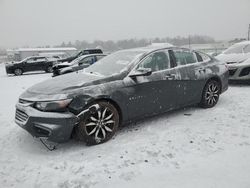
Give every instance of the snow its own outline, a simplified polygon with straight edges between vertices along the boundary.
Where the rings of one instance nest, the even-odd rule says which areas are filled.
[[[211,109],[201,109],[197,107],[187,108],[144,120],[138,123],[130,125],[119,130],[114,139],[104,144],[88,147],[73,140],[65,144],[59,145],[57,150],[50,152],[36,139],[32,138],[29,134],[14,123],[15,105],[19,95],[26,89],[34,84],[50,78],[51,74],[29,74],[17,77],[13,76],[6,77],[4,66],[0,64],[0,140],[0,187],[64,187],[122,187],[171,187],[192,188],[196,187],[209,188],[219,188],[223,187],[232,188],[245,188],[250,187],[250,119],[249,98],[250,86],[232,85],[227,92],[221,96],[220,100],[216,107]]]

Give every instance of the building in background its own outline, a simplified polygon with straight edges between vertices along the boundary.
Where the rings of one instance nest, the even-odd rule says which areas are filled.
[[[77,49],[75,48],[69,47],[71,48],[66,47],[68,48],[21,48],[12,50],[10,49],[7,50],[7,56],[9,61],[20,61],[26,58],[26,57],[35,56],[40,56],[53,57],[58,56],[63,58],[66,57],[70,56],[77,52]]]

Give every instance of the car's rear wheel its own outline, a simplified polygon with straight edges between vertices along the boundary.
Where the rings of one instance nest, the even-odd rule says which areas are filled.
[[[100,108],[95,112],[94,113],[90,113],[80,121],[79,125],[76,127],[75,131],[75,135],[78,140],[83,140],[85,141],[87,145],[94,145],[103,143],[107,141],[113,137],[119,125],[119,114],[116,108],[110,103],[105,101],[101,101],[94,104],[98,104]]]
[[[215,80],[211,80],[207,82],[204,88],[202,95],[202,99],[200,103],[200,106],[204,108],[210,108],[214,107],[217,103],[219,99],[221,87],[219,82]]]
[[[44,70],[48,73],[52,73],[53,71],[53,70],[52,66],[50,66],[46,68],[48,69]]]
[[[22,69],[17,68],[17,69],[14,70],[14,74],[17,76],[24,74],[23,73]]]

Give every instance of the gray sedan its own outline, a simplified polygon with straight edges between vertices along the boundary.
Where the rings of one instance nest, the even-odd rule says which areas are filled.
[[[54,142],[63,142],[69,140],[73,134],[77,138],[84,141],[89,145],[102,143],[112,138],[119,126],[129,122],[137,120],[187,106],[199,104],[202,108],[210,108],[215,106],[219,99],[220,94],[227,90],[228,86],[228,70],[225,64],[205,54],[187,49],[174,47],[167,48],[153,47],[147,48],[139,48],[119,51],[107,56],[81,72],[64,75],[56,77],[31,87],[20,96],[19,101],[16,106],[16,123],[36,137],[44,138]]]

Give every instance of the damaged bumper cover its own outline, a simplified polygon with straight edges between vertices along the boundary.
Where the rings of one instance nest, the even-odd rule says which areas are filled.
[[[100,108],[98,104],[90,106],[90,107],[84,110],[80,113],[77,116],[70,112],[46,112],[40,111],[34,108],[29,104],[25,104],[17,103],[16,108],[15,122],[21,127],[27,131],[33,136],[38,138],[42,138],[55,143],[60,143],[68,141],[71,137],[74,127],[78,124],[80,120],[84,119],[86,114],[93,113]]]
[[[78,117],[73,114],[70,112],[57,112],[43,112],[36,109],[29,105],[23,105],[19,103],[16,106],[16,110],[15,121],[18,125],[30,133],[32,136],[40,138],[45,138],[49,141],[59,143],[65,142],[70,139],[74,126],[76,125],[78,121]]]

